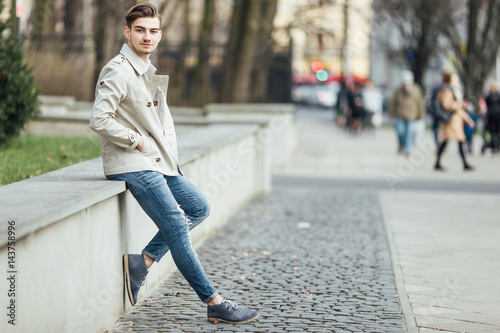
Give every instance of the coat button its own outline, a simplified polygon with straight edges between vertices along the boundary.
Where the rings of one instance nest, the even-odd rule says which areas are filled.
[[[157,158],[156,157],[155,162],[160,162],[161,160],[161,158]]]
[[[149,102],[147,103],[147,107],[149,107],[153,104],[150,102]]]
[[[154,101],[154,106],[157,106],[158,105],[158,101]]]
[[[100,81],[100,85],[101,87],[104,83],[104,81]]]

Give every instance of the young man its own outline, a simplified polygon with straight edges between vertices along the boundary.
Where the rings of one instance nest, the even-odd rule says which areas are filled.
[[[107,179],[125,181],[128,188],[141,206],[158,227],[159,231],[140,254],[125,254],[123,258],[126,287],[131,304],[135,305],[140,287],[154,261],[159,261],[170,250],[177,267],[203,302],[207,304],[208,319],[213,322],[245,323],[258,318],[258,312],[235,304],[221,297],[206,276],[190,241],[189,231],[203,221],[209,215],[209,204],[197,188],[179,173],[176,138],[173,121],[166,102],[168,76],[154,75],[156,70],[149,60],[150,55],[156,48],[161,38],[160,17],[156,7],[147,2],[130,8],[126,14],[127,24],[124,28],[124,34],[128,42],[122,48],[119,55],[112,59],[101,71],[96,88],[96,96],[90,121],[90,128],[99,134],[104,170]]]

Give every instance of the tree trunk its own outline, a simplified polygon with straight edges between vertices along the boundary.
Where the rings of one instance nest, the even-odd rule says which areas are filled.
[[[65,0],[64,21],[64,37],[66,44],[66,50],[69,51],[77,46],[73,43],[76,41],[80,44],[79,47],[83,45],[85,36],[83,36],[83,24],[82,20],[83,2],[82,0]]]
[[[36,37],[35,47],[39,49],[41,48],[43,44],[41,38],[45,31],[47,26],[49,25],[50,18],[48,13],[50,13],[50,0],[37,0],[34,5],[34,14],[32,31],[31,32],[34,37]]]
[[[118,0],[114,1],[100,0],[96,0],[97,13],[95,31],[94,29],[95,49],[95,56],[94,85],[97,80],[102,67],[120,51],[122,45],[125,41],[125,37],[123,35],[123,29],[126,24],[124,14],[126,10],[135,4],[135,0]]]
[[[65,0],[64,21],[64,34],[67,36],[72,36],[77,35],[81,33],[81,28],[79,28],[79,23],[80,23],[78,19],[83,7],[83,0]]]
[[[11,0],[10,16],[11,24],[11,29],[10,27],[11,33],[12,35],[17,36],[18,33],[17,28],[17,4],[16,0]]]
[[[198,62],[195,73],[195,100],[198,106],[203,106],[212,99],[213,93],[213,89],[210,81],[211,73],[209,59],[210,61],[210,47],[212,43],[212,36],[215,20],[215,0],[205,0],[204,5],[204,13],[198,44]]]
[[[417,50],[415,51],[415,55],[416,59],[413,67],[413,71],[416,83],[422,87],[423,87],[425,70],[427,66],[427,63],[431,55],[432,51],[429,47],[428,39],[431,38],[430,34],[432,33],[429,28],[429,24],[426,20],[422,20],[420,30],[420,35],[417,42]]]
[[[239,2],[235,0],[229,40],[224,63],[223,74],[220,96],[221,102],[245,103],[250,101],[251,74],[254,67],[254,57],[255,41],[257,36],[259,13],[260,15],[261,2],[267,0],[256,0]]]
[[[184,26],[182,31],[183,35],[183,41],[180,49],[177,55],[176,62],[175,71],[173,74],[173,78],[170,82],[172,92],[174,95],[171,103],[178,105],[185,104],[186,87],[187,71],[186,62],[186,58],[189,53],[189,49],[191,45],[190,22],[189,23],[190,12],[189,8],[190,4],[190,0],[184,0],[184,7],[183,20]]]
[[[477,108],[480,97],[482,97],[484,85],[495,64],[500,42],[500,24],[496,19],[500,11],[500,5],[493,1],[489,1],[489,6],[483,9],[483,1],[479,0],[470,0],[468,6],[468,35],[466,55],[461,55],[461,68],[458,69],[464,85],[464,91],[465,97],[473,102]],[[487,10],[486,15],[482,15],[482,10]],[[481,32],[482,38],[477,38]]]
[[[262,2],[259,36],[257,40],[257,45],[258,45],[253,74],[252,91],[252,102],[265,102],[268,98],[268,78],[274,49],[274,40],[272,36],[274,19],[277,9],[277,0],[268,0]]]

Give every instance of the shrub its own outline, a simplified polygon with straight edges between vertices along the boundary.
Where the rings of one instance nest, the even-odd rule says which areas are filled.
[[[0,22],[0,145],[6,142],[8,138],[19,134],[21,130],[30,118],[36,113],[38,105],[38,93],[39,87],[35,85],[32,70],[25,64],[22,49],[22,39],[9,33],[6,33],[7,25],[5,22]],[[3,8],[3,1],[0,1],[0,13]]]

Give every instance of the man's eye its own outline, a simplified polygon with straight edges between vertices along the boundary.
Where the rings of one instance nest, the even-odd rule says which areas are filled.
[[[139,32],[143,32],[143,30],[142,29],[138,29],[135,31]]]

